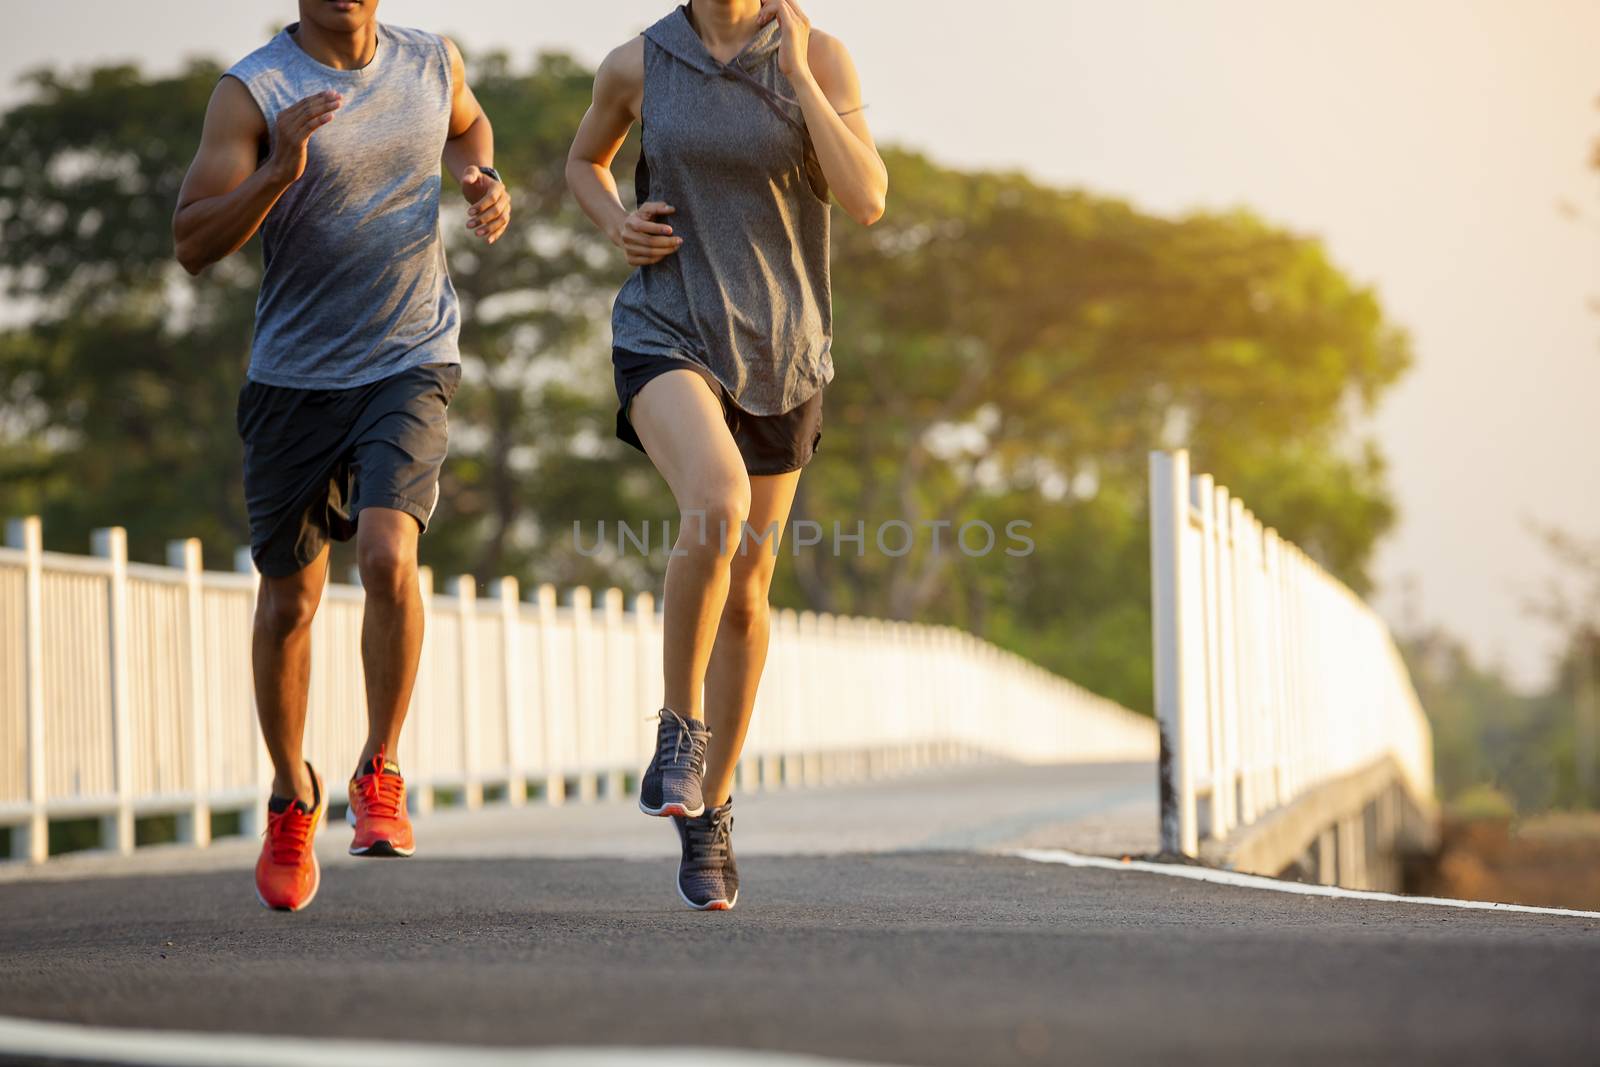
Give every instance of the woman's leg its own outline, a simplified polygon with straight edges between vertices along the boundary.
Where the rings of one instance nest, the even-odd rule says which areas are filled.
[[[735,768],[741,751],[767,655],[770,627],[769,591],[777,561],[781,535],[786,526],[800,476],[799,470],[787,474],[750,477],[751,499],[748,523],[753,535],[732,561],[730,583],[709,663],[705,685],[706,718],[712,734],[708,747],[703,789],[707,808],[720,806],[730,799]]]
[[[751,487],[742,457],[728,429],[719,399],[698,372],[676,369],[650,380],[633,400],[627,415],[652,461],[668,483],[680,510],[679,535],[667,568],[664,601],[664,706],[686,717],[703,720],[702,695],[708,663],[729,588],[730,561],[736,558],[742,526],[750,509]]]

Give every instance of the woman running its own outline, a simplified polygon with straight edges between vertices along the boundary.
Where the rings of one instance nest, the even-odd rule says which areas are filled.
[[[665,580],[664,696],[655,754],[640,783],[641,809],[674,819],[683,849],[677,886],[685,902],[698,910],[728,910],[738,901],[738,876],[731,845],[733,776],[768,651],[770,582],[801,470],[821,440],[822,388],[832,379],[829,268],[830,193],[854,220],[869,226],[883,214],[888,176],[863,116],[857,72],[843,44],[812,27],[795,0],[692,0],[609,54],[597,72],[593,100],[568,155],[567,180],[583,209],[636,268],[615,300],[612,326],[618,438],[644,451],[667,482],[680,510],[679,532]],[[636,175],[637,210],[625,209],[609,168],[634,121],[642,123],[642,151]]]

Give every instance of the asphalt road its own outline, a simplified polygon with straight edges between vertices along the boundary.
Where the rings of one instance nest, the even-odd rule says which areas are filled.
[[[1158,847],[1155,768],[1148,764],[1017,765],[983,764],[923,773],[884,781],[738,796],[736,847],[742,856],[1055,847],[1108,855],[1151,853]],[[678,856],[677,837],[662,820],[647,818],[629,801],[616,803],[442,811],[417,821],[418,854],[431,858],[662,858]],[[203,851],[181,848],[146,848],[129,859],[86,852],[62,857],[43,867],[0,864],[0,882],[250,868],[260,846],[256,840],[226,839]],[[325,867],[363,863],[346,855],[350,831],[341,824],[327,826],[318,837],[318,853]]]
[[[675,902],[669,858],[444,858],[354,863],[330,869],[314,907],[298,916],[265,912],[254,903],[244,868],[114,877],[27,879],[0,885],[0,1014],[125,1026],[512,1045],[704,1046],[791,1051],[886,1063],[973,1065],[1078,1062],[1589,1063],[1600,1044],[1600,920],[1304,897],[1126,872],[1069,868],[959,849],[788,856],[759,848],[743,859],[741,906],[726,914],[694,914]],[[1011,811],[989,836],[1038,836],[1053,822]],[[936,780],[881,789],[893,804],[945,784]]]

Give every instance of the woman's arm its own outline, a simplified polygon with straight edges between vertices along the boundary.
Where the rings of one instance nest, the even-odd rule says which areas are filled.
[[[643,37],[636,38],[611,52],[597,70],[592,103],[580,124],[566,162],[566,180],[582,210],[611,241],[625,252],[628,264],[637,266],[655,263],[676,252],[683,242],[667,224],[654,221],[675,211],[671,205],[657,201],[648,202],[630,214],[622,204],[610,166],[642,108],[644,73]]]
[[[863,116],[859,80],[852,58],[839,40],[813,28],[795,0],[763,0],[761,23],[777,18],[782,26],[779,65],[793,87],[829,188],[847,213],[861,224],[870,226],[884,215],[889,176]]]

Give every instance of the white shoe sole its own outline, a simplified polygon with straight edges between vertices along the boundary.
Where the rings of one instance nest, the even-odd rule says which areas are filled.
[[[673,816],[687,818],[697,818],[704,814],[706,809],[703,803],[696,809],[691,810],[681,803],[669,803],[656,808],[649,807],[641,800],[638,807],[644,814],[652,816]]]
[[[737,890],[731,899],[718,898],[703,904],[698,904],[689,899],[684,893],[680,885],[675,882],[675,887],[684,903],[693,910],[701,911],[722,910],[731,910],[735,907],[739,895]]]
[[[400,848],[387,841],[377,841],[371,845],[359,848],[352,844],[348,851],[350,855],[358,856],[407,858],[414,855],[415,847],[407,848]],[[353,809],[347,808],[345,820],[350,827],[355,828],[357,824]]]

